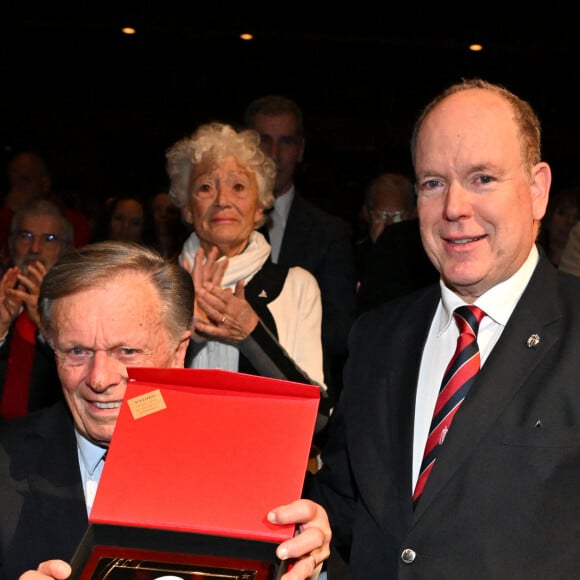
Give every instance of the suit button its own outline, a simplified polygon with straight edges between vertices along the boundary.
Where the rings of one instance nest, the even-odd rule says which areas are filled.
[[[403,550],[401,554],[401,558],[404,563],[409,564],[413,563],[416,558],[416,552],[413,550],[409,548]]]

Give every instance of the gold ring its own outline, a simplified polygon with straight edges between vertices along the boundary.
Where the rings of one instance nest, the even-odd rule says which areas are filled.
[[[221,320],[222,325],[224,322],[225,324],[226,317],[224,314]]]
[[[318,563],[317,563],[315,558],[311,553],[309,556],[310,559],[311,557],[313,564],[313,572],[318,567]]]

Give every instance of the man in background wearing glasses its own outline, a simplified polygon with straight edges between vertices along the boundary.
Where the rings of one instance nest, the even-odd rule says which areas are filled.
[[[38,314],[37,303],[40,286],[44,276],[59,258],[72,248],[73,234],[72,225],[58,207],[48,200],[36,199],[17,210],[12,218],[9,239],[10,256],[13,265],[5,271],[0,282],[0,420],[16,417],[50,404],[63,397],[52,350],[38,332]]]
[[[421,243],[417,216],[414,183],[407,175],[400,173],[383,173],[374,179],[368,186],[361,214],[368,227],[367,236],[355,244],[355,252],[357,263],[357,314],[375,307],[386,301],[420,288],[438,279],[438,273],[429,261]]]
[[[369,185],[366,192],[364,204],[362,209],[363,217],[368,227],[368,235],[374,244],[386,226],[416,217],[414,184],[408,176],[398,173],[383,173],[374,179]]]

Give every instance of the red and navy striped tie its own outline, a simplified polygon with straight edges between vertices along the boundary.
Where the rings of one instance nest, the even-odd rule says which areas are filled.
[[[425,449],[420,472],[413,495],[413,501],[415,505],[422,494],[437,457],[438,453],[444,441],[453,419],[460,406],[472,385],[480,368],[480,355],[476,339],[479,325],[485,313],[476,306],[461,306],[454,310],[454,317],[460,333],[458,338],[456,350],[445,372],[435,408]]]

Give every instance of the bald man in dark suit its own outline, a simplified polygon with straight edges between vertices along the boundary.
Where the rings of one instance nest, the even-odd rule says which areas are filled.
[[[580,375],[580,279],[556,270],[535,242],[546,209],[551,181],[551,167],[540,158],[540,123],[530,105],[502,87],[475,78],[455,84],[433,100],[418,117],[411,141],[417,184],[420,231],[425,250],[441,275],[441,282],[367,312],[352,327],[343,393],[330,422],[328,440],[322,454],[323,468],[307,482],[306,495],[322,504],[330,515],[334,548],[344,555],[356,580],[375,578],[415,580],[576,579],[580,566],[580,390],[577,379]],[[466,372],[472,363],[467,361],[455,376],[465,375],[465,381],[449,381],[458,387],[446,413],[438,417],[451,387],[440,388],[448,361],[468,343],[476,375]],[[481,321],[469,333],[458,314]]]

